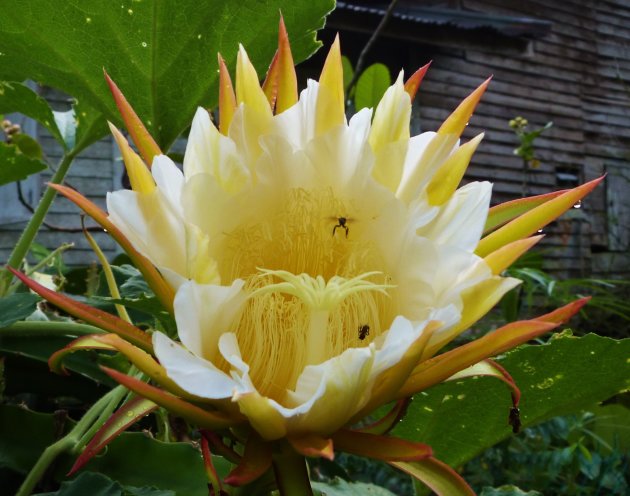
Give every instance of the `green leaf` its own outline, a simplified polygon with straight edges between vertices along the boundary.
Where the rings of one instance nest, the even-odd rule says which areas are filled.
[[[391,77],[388,68],[383,64],[377,63],[370,66],[362,73],[357,82],[355,90],[355,106],[357,111],[365,107],[376,108],[379,102],[387,89],[391,84]]]
[[[46,169],[46,165],[39,160],[31,158],[20,152],[16,145],[11,145],[0,141],[0,185],[7,184],[16,181],[22,180],[31,175]]]
[[[24,319],[30,315],[35,311],[37,302],[41,301],[41,298],[37,295],[30,293],[16,293],[0,299],[0,328],[7,327],[16,322]]]
[[[630,385],[630,339],[617,340],[590,334],[581,338],[565,337],[550,340],[549,344],[534,346],[522,346],[496,360],[512,375],[522,392],[520,410],[523,427],[534,425],[552,417],[575,412],[612,396]],[[411,440],[423,442],[432,446],[436,457],[454,467],[459,466],[487,448],[512,435],[508,422],[508,414],[511,403],[509,392],[501,382],[486,377],[448,382],[416,395],[405,417],[392,434]]]
[[[479,496],[543,496],[541,492],[535,491],[528,491],[526,492],[515,486],[510,485],[508,486],[502,486],[497,488],[493,488],[485,487],[482,491]]]
[[[90,472],[83,472],[73,480],[62,483],[60,488],[57,492],[41,493],[36,496],[84,496],[89,494],[91,496],[175,496],[175,492],[170,490],[163,490],[150,487],[125,487],[105,476],[101,474]]]
[[[234,67],[239,41],[244,45],[262,77],[276,49],[279,14],[281,10],[288,30],[296,63],[310,56],[321,44],[315,40],[315,31],[323,26],[325,17],[334,7],[334,0],[243,0],[226,2],[222,0],[153,0],[118,2],[83,2],[76,0],[57,2],[46,0],[5,0],[0,18],[0,77],[15,80],[32,79],[62,90],[95,109],[117,124],[122,123],[103,77],[103,67],[107,70],[162,148],[166,150],[190,123],[197,106],[211,107],[216,104],[218,75],[215,54],[220,51],[230,67]]]
[[[18,133],[11,136],[11,143],[18,147],[21,153],[28,157],[32,159],[42,160],[43,154],[42,149],[39,143],[34,138],[27,134],[22,133]]]
[[[89,494],[93,496],[122,496],[123,490],[119,484],[100,474],[87,472],[81,474],[75,479],[71,481],[62,483],[60,489],[55,492],[41,493],[36,496],[83,496]]]
[[[73,106],[76,130],[75,137],[76,142],[74,151],[77,153],[94,142],[109,134],[109,130],[105,116],[100,111],[96,110],[82,100],[75,101]]]
[[[351,62],[348,57],[342,56],[343,80],[344,89],[347,90],[348,86],[352,79],[354,75],[354,70]]]
[[[54,118],[52,110],[46,100],[42,98],[27,86],[19,82],[0,81],[0,113],[10,113],[17,112],[35,120],[48,129],[51,134],[59,143],[63,144],[63,140]]]
[[[108,450],[102,455],[90,461],[86,466],[86,470],[99,473],[124,486],[124,495],[136,496],[155,495],[147,490],[147,486],[188,496],[208,496],[207,481],[201,453],[189,443],[164,443],[138,432],[127,433],[122,434],[108,446]],[[1,405],[0,410],[0,468],[6,468],[24,474],[32,467],[43,450],[55,440],[56,431],[53,415],[37,413],[13,406]],[[62,481],[74,461],[73,457],[68,456],[60,458],[53,475],[57,481]],[[230,471],[230,464],[221,457],[213,457],[214,465],[222,478]],[[82,494],[94,494],[88,490]]]
[[[312,488],[320,492],[326,496],[361,496],[365,495],[382,496],[394,496],[394,494],[384,488],[376,485],[359,482],[355,483],[350,483],[339,478],[335,478],[330,483],[312,482]]]

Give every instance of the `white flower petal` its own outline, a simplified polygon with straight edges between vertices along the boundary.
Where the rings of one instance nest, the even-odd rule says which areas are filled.
[[[171,206],[176,212],[181,213],[181,194],[184,183],[184,177],[182,173],[172,160],[168,157],[164,155],[159,155],[154,158],[153,165],[151,170],[155,181],[160,191],[169,202]]]
[[[199,357],[189,351],[160,332],[155,332],[152,337],[155,355],[166,370],[168,376],[180,387],[191,394],[208,399],[222,399],[231,397],[237,384],[226,374],[217,368],[210,362]]]
[[[241,190],[249,179],[249,172],[239,158],[236,146],[232,140],[220,133],[212,122],[208,113],[204,108],[198,108],[192,124],[184,158],[184,173],[188,179],[197,174],[202,173],[211,174],[223,189],[232,193]]]
[[[235,331],[236,320],[242,310],[246,295],[243,290],[244,282],[236,279],[231,286],[205,285],[200,285],[191,281],[182,285],[177,292],[174,302],[175,316],[180,340],[190,351],[211,361],[215,361],[219,352],[218,347],[219,339],[223,334]]]
[[[450,245],[459,247],[470,252],[474,251],[481,237],[488,213],[492,184],[488,182],[473,182],[457,190],[453,196],[446,204],[442,206],[439,214],[433,222],[418,231],[418,234],[429,238],[441,245]]]

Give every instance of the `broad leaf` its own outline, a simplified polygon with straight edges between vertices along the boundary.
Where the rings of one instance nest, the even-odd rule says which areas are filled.
[[[53,112],[48,103],[27,86],[19,82],[0,81],[0,114],[4,114],[16,112],[24,115],[35,120],[47,128],[50,133],[57,141],[63,145],[64,141],[53,116]]]
[[[610,397],[630,385],[630,362],[626,361],[630,353],[630,339],[618,341],[592,334],[581,338],[559,337],[551,340],[548,344],[536,346],[523,346],[499,358],[497,362],[509,371],[521,390],[520,416],[524,428],[552,417],[578,411]],[[504,384],[492,378],[482,377],[444,383],[417,395],[409,408],[407,416],[393,431],[393,435],[426,443],[432,447],[437,458],[453,466],[459,466],[487,448],[512,435],[508,422],[508,416],[511,405],[510,395]]]
[[[124,433],[109,445],[106,453],[91,460],[86,467],[87,471],[97,472],[119,483],[134,496],[153,494],[144,492],[146,486],[173,491],[177,494],[192,496],[208,496],[207,481],[200,451],[188,443],[162,443],[142,433]],[[53,415],[37,413],[13,406],[0,406],[0,467],[24,474],[31,468],[46,447],[55,440],[56,428]],[[53,475],[57,481],[63,480],[73,461],[72,457],[67,456],[60,459]],[[222,458],[214,456],[213,461],[220,476],[225,477],[231,466]],[[126,486],[143,489],[133,489]]]
[[[74,480],[62,483],[60,488],[57,492],[41,493],[36,496],[84,496],[88,494],[91,496],[175,496],[175,492],[170,490],[164,490],[148,487],[125,487],[105,476],[101,474],[90,472],[84,472],[74,479]]]
[[[0,328],[7,327],[18,321],[23,320],[35,311],[37,302],[41,301],[40,297],[29,292],[30,293],[16,293],[0,299]]]
[[[388,67],[383,64],[377,63],[368,67],[357,80],[354,97],[355,99],[355,107],[357,111],[365,107],[376,108],[382,97],[387,89],[391,84],[391,78]]]
[[[281,10],[288,30],[295,62],[303,60],[315,51],[320,44],[315,40],[315,31],[323,26],[325,16],[334,6],[333,0],[245,0],[225,2],[220,0],[151,0],[127,2],[83,2],[76,0],[53,2],[46,0],[6,0],[3,5],[0,21],[0,77],[13,80],[33,79],[62,90],[95,109],[117,124],[121,122],[103,76],[104,67],[118,85],[164,151],[191,122],[196,106],[213,107],[218,99],[216,53],[220,51],[233,68],[239,42],[245,46],[262,77],[276,49],[278,18]]]
[[[360,482],[352,483],[347,482],[339,478],[334,478],[330,483],[314,482],[312,484],[312,488],[320,492],[317,494],[322,494],[326,496],[361,496],[365,495],[380,496],[393,496],[394,493],[392,493],[384,488],[372,484],[368,484]]]
[[[30,158],[19,150],[18,146],[0,142],[0,185],[6,184],[24,179],[31,175],[46,169],[46,165],[39,160]]]

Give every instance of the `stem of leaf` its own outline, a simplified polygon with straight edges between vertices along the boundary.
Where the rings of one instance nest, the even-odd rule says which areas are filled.
[[[124,394],[126,390],[123,386],[117,386],[102,397],[89,409],[69,433],[51,445],[46,448],[23,482],[15,496],[29,496],[48,468],[57,457],[64,453],[73,451],[77,446],[81,439],[108,406],[112,402],[114,398]]]
[[[7,262],[7,266],[17,269],[20,265],[30,249],[33,242],[49,210],[56,195],[56,190],[49,187],[46,190],[32,216],[21,235]],[[64,179],[76,154],[74,150],[66,153],[61,160],[57,169],[50,182],[60,184]],[[12,275],[9,271],[3,270],[0,276],[0,297],[6,296],[9,292]]]
[[[291,446],[287,443],[278,444],[278,451],[273,454],[273,467],[279,492],[281,496],[313,496],[305,458],[301,455],[295,452]]]
[[[0,329],[0,336],[15,336],[22,337],[31,336],[35,337],[42,336],[68,336],[75,337],[93,334],[102,334],[106,332],[101,329],[94,326],[72,322],[60,321],[21,321]]]

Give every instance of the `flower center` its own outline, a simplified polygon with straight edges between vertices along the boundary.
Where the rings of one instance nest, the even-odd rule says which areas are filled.
[[[388,328],[395,315],[394,305],[387,293],[389,279],[379,252],[365,234],[370,218],[364,218],[360,205],[339,201],[329,189],[314,191],[295,189],[288,192],[284,198],[276,199],[273,206],[260,205],[262,211],[255,221],[242,226],[227,235],[219,262],[223,280],[244,279],[250,296],[236,330],[238,341],[245,361],[249,364],[252,380],[261,393],[282,402],[287,389],[294,389],[297,379],[305,366],[318,364],[341,353],[350,347],[366,346]]]

